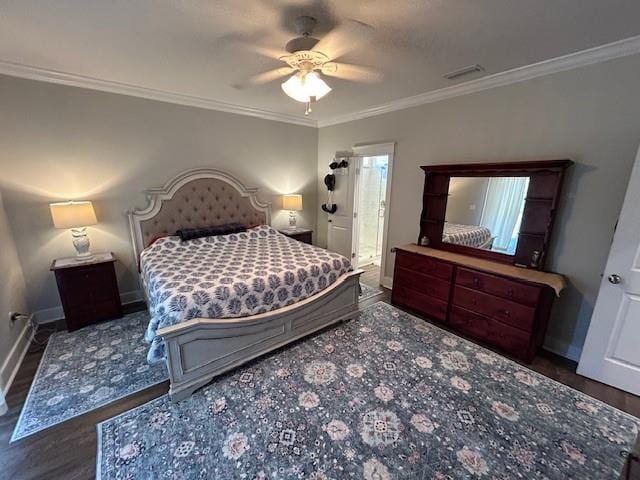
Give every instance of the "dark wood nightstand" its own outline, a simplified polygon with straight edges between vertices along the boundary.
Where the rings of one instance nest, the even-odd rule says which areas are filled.
[[[278,231],[287,236],[295,239],[303,243],[312,244],[312,238],[313,230],[309,229],[300,228],[292,229],[282,229]]]
[[[88,325],[104,320],[122,317],[123,314],[114,266],[116,259],[113,253],[96,254],[90,259],[80,259],[76,257],[56,259],[52,263],[50,270],[54,271],[65,316],[68,331],[73,331]]]

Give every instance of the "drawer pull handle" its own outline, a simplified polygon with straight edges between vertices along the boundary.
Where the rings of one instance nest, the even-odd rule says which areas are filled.
[[[479,278],[475,277],[473,278],[473,282],[475,285],[479,285],[480,283],[480,282]]]
[[[507,294],[509,297],[513,297],[514,295],[514,290],[510,288],[507,290]]]
[[[506,316],[510,316],[510,314],[509,310],[500,310],[499,312],[502,314]]]

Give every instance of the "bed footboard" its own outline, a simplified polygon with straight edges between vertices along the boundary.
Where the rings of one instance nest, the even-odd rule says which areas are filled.
[[[295,304],[267,313],[249,317],[226,319],[211,319],[199,318],[161,329],[157,333],[164,339],[167,349],[167,363],[170,379],[169,395],[172,401],[179,401],[188,397],[198,388],[210,382],[212,378],[246,362],[334,323],[355,317],[358,313],[359,277],[363,271],[359,270],[345,275],[332,285],[318,294]]]

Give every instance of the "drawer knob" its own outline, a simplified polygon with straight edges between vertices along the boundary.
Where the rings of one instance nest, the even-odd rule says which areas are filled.
[[[479,278],[475,277],[473,278],[473,282],[475,285],[479,285],[480,281]]]
[[[513,297],[514,295],[514,290],[511,288],[510,288],[507,290],[507,294],[509,297]]]
[[[509,310],[500,310],[500,313],[506,316],[510,316],[510,314]]]

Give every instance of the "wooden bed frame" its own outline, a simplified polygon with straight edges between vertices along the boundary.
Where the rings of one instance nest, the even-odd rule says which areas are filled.
[[[307,299],[271,312],[247,317],[214,319],[198,318],[157,330],[165,342],[170,383],[169,395],[172,401],[179,401],[188,397],[198,388],[210,382],[212,378],[255,358],[332,324],[358,316],[359,280],[362,270],[346,273],[329,287]],[[257,200],[257,189],[247,188],[234,176],[214,168],[200,168],[186,171],[169,180],[163,187],[146,190],[149,205],[141,210],[127,211],[134,252],[137,258],[150,241],[159,235],[174,234],[177,229],[244,221],[248,225],[259,223],[270,224],[270,205]],[[140,277],[141,285],[146,297],[146,287]]]

